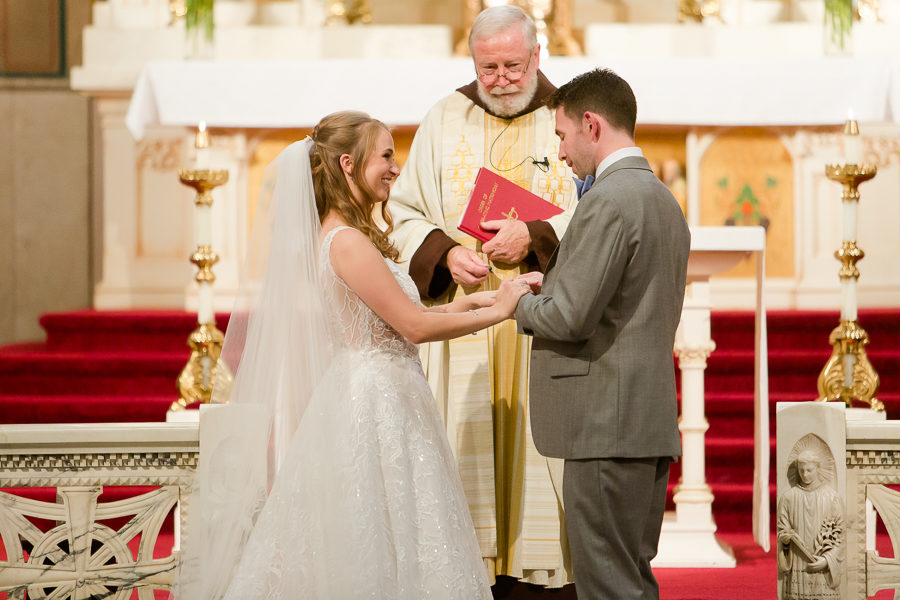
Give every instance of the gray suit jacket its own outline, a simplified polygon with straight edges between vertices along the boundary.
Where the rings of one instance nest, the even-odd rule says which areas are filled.
[[[673,350],[674,338],[682,309],[691,236],[678,203],[642,157],[626,157],[609,166],[581,199],[555,254],[551,257],[540,295],[527,295],[520,300],[515,315],[521,331],[534,336],[531,355],[530,406],[532,431],[536,448],[545,456],[573,459],[590,458],[680,456]]]

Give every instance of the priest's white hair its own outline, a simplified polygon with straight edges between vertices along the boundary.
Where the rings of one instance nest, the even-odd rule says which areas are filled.
[[[475,19],[471,28],[468,40],[469,54],[473,55],[473,45],[475,41],[486,39],[513,26],[520,26],[530,53],[533,52],[537,44],[536,27],[532,19],[518,6],[506,5],[490,7],[482,11]]]

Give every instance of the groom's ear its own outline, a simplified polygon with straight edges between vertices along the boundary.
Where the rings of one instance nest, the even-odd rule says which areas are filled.
[[[609,126],[605,119],[601,117],[596,113],[586,110],[583,116],[582,130],[586,132],[591,142],[597,142],[601,133],[601,128]]]
[[[347,176],[352,175],[353,167],[353,157],[349,154],[342,154],[339,159],[340,166]]]

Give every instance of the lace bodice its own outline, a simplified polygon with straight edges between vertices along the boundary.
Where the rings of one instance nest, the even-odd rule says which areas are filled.
[[[327,233],[320,247],[319,264],[324,294],[329,307],[329,323],[335,350],[346,348],[364,351],[368,350],[405,356],[418,361],[418,347],[404,337],[366,305],[350,287],[336,274],[330,260],[330,247],[336,233],[350,227],[343,226],[335,228]],[[389,259],[384,259],[400,286],[408,297],[416,304],[420,304],[418,292],[414,282],[398,265]]]

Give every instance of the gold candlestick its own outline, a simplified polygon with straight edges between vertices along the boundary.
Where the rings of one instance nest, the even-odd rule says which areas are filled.
[[[201,306],[198,312],[198,327],[190,335],[187,342],[191,350],[191,354],[176,383],[179,397],[170,407],[170,411],[182,410],[196,403],[209,403],[217,369],[224,370],[224,375],[230,378],[225,365],[219,360],[225,335],[215,326],[214,314],[210,307]],[[179,180],[196,191],[194,202],[198,210],[211,208],[212,202],[211,190],[228,182],[228,170],[203,169],[179,169]],[[201,227],[196,251],[191,255],[190,262],[199,268],[194,280],[202,287],[211,285],[216,280],[211,268],[220,258],[212,250],[208,232],[204,232]],[[208,131],[199,131],[195,145],[198,150],[209,149]]]
[[[879,377],[866,356],[865,348],[869,342],[868,334],[857,324],[856,287],[859,271],[855,264],[864,257],[864,253],[856,244],[855,220],[860,195],[858,189],[859,184],[873,178],[878,170],[874,165],[857,165],[858,157],[854,151],[847,161],[852,164],[838,165],[826,165],[826,177],[842,184],[842,202],[849,210],[843,211],[845,221],[852,218],[852,228],[845,225],[842,246],[835,252],[835,256],[841,263],[839,274],[842,283],[843,303],[840,323],[830,334],[829,341],[833,349],[832,354],[817,379],[818,401],[842,400],[849,408],[854,400],[868,404],[872,410],[884,411],[884,404],[875,397],[879,386]],[[855,121],[849,120],[844,127],[845,135],[858,136],[858,128]],[[852,140],[854,147],[858,146],[858,140]]]

